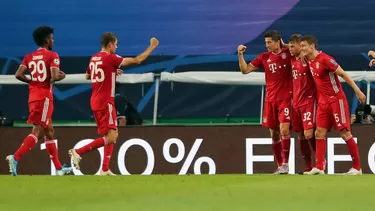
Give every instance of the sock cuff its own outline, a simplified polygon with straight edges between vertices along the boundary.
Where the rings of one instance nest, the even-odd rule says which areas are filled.
[[[35,143],[39,142],[38,141],[38,138],[33,134],[29,134],[28,137],[30,137],[34,139]]]
[[[349,137],[344,138],[344,141],[348,141],[353,138],[353,136],[349,136]]]
[[[51,144],[55,144],[55,141],[53,140],[45,140],[44,142],[46,145]]]
[[[286,134],[288,135],[282,135],[281,138],[282,140],[286,139],[290,139],[291,135],[290,137],[290,134]]]
[[[326,141],[326,138],[317,138],[318,137],[314,138],[317,140],[315,141]]]
[[[281,142],[281,139],[272,139],[272,143],[275,144],[277,144]]]
[[[103,137],[105,147],[106,146],[108,145],[108,139],[105,137]]]

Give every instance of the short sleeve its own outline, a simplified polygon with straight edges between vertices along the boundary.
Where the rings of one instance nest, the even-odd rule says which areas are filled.
[[[23,59],[22,64],[21,62],[20,66],[24,66],[24,67],[28,68],[28,64],[27,57],[26,55]]]
[[[325,66],[329,71],[330,72],[336,72],[339,67],[338,63],[331,57],[327,57],[329,56],[323,58],[323,63]]]
[[[111,61],[111,63],[113,67],[117,69],[121,67],[121,64],[124,58],[116,54],[112,54],[110,55]]]
[[[262,54],[261,54],[257,56],[254,60],[250,62],[250,64],[257,68],[261,68],[263,67],[262,60]]]
[[[60,69],[60,59],[57,53],[55,52],[54,51],[51,55],[50,64],[50,68],[56,68]]]

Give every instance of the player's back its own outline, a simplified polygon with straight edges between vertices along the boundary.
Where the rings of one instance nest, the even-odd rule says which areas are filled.
[[[44,48],[39,48],[39,49],[25,56],[21,65],[25,66],[30,71],[31,79],[29,86],[29,102],[40,100],[44,100],[46,97],[52,100],[53,96],[53,84],[51,84],[51,68],[55,67],[59,69],[60,62],[58,54],[55,52],[50,51]]]
[[[91,106],[92,110],[100,110],[104,109],[110,104],[114,105],[115,84],[116,80],[116,73],[117,69],[121,64],[122,58],[117,56],[116,54],[111,54],[102,51],[96,54],[91,57],[87,73],[91,75],[92,92],[91,101]]]

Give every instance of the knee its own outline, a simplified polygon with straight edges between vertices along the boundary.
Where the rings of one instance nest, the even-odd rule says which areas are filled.
[[[272,129],[270,129],[270,136],[272,139],[273,140],[279,140],[280,138],[280,136],[279,131]]]
[[[289,125],[285,126],[282,126],[280,129],[280,134],[286,136],[284,135],[289,135],[290,134]]]
[[[317,128],[315,132],[315,137],[318,138],[325,138],[326,136],[326,130],[318,128]]]
[[[108,141],[108,144],[112,144],[116,143],[118,136],[118,130],[111,130],[107,133],[106,137]]]
[[[346,130],[342,130],[341,132],[340,130],[340,136],[345,140],[346,140],[351,137],[352,137],[352,136],[351,132]]]
[[[36,136],[38,139],[39,140],[41,140],[43,138],[44,134],[44,128],[43,128],[39,125],[35,125],[37,126],[34,126],[32,130],[32,134]]]

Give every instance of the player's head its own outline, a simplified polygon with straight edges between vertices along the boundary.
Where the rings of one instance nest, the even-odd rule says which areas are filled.
[[[54,29],[48,26],[40,26],[35,29],[33,33],[33,37],[34,41],[39,47],[46,48],[51,51],[54,43],[53,37]]]
[[[100,41],[102,46],[102,48],[107,50],[111,53],[115,53],[115,52],[117,48],[118,38],[114,33],[110,32],[104,32],[102,36]]]
[[[279,50],[281,47],[281,35],[278,31],[274,30],[269,30],[271,31],[267,31],[264,35],[266,47],[268,50],[269,51],[271,52]]]
[[[293,34],[289,39],[289,49],[292,56],[298,56],[300,54],[301,50],[300,42],[301,42],[302,35],[298,34]]]
[[[310,55],[315,51],[317,50],[318,42],[317,38],[315,36],[311,35],[306,35],[301,38],[301,48],[302,52],[306,55]]]

